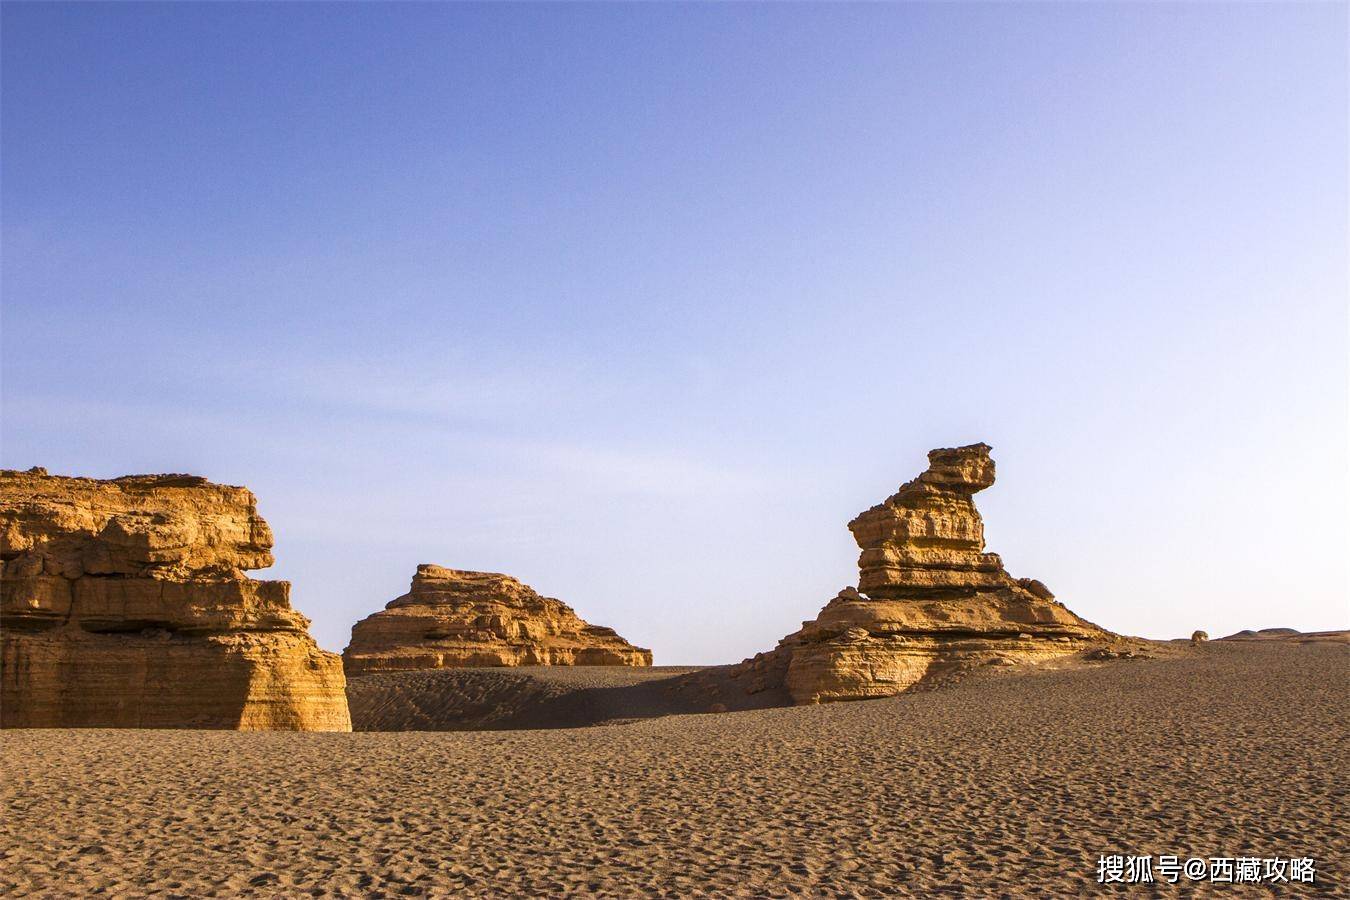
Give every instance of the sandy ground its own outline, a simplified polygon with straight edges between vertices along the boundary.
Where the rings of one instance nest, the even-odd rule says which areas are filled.
[[[1064,896],[1096,893],[1098,853],[1314,857],[1319,883],[1285,890],[1306,896],[1347,896],[1347,791],[1350,784],[1350,652],[1344,644],[1235,643],[1180,650],[1173,655],[993,675],[954,687],[882,701],[647,719],[628,724],[550,731],[318,734],[141,731],[11,731],[1,735],[0,893],[16,896],[336,896],[555,895]],[[1264,896],[1271,890],[1233,885],[1214,892]]]
[[[1315,632],[1302,632],[1288,628],[1268,628],[1257,631],[1246,630],[1218,639],[1225,641],[1275,641],[1297,643],[1326,642],[1350,643],[1350,630]]]
[[[582,727],[663,716],[792,705],[786,690],[767,690],[750,696],[727,677],[728,667],[580,667],[536,666],[509,668],[471,668],[376,674],[349,679],[347,692],[355,731],[424,731],[497,730]]]

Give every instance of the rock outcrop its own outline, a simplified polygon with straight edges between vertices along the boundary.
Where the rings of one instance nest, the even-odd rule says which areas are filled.
[[[0,724],[6,727],[188,727],[240,729],[351,730],[340,658],[319,649],[307,632],[309,621],[290,607],[288,582],[250,580],[243,571],[272,565],[272,535],[250,491],[184,475],[129,476],[110,480],[49,476],[43,469],[0,472]]]
[[[652,661],[651,651],[631,645],[610,628],[588,624],[562,601],[542,596],[513,577],[501,574],[455,570],[427,564],[419,565],[409,592],[353,626],[351,642],[342,655],[348,676],[391,671],[463,667],[489,667],[535,665],[597,665],[650,666]]]
[[[984,552],[983,523],[972,496],[994,483],[994,465],[986,444],[931,451],[927,470],[882,503],[858,515],[848,526],[861,549],[859,589],[847,588],[829,602],[816,619],[782,640],[777,649],[742,663],[731,673],[751,692],[773,688],[781,679],[796,704],[883,697],[981,665],[1043,660],[1080,651],[1114,637],[1066,609],[1039,580],[1011,578],[997,554]]]

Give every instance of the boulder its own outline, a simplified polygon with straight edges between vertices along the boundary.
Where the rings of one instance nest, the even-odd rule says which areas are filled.
[[[307,632],[309,621],[290,606],[288,582],[251,580],[243,571],[272,564],[272,535],[250,491],[185,475],[130,476],[109,480],[52,476],[38,469],[0,472],[0,725],[7,727],[182,727],[350,731],[344,679],[338,657],[319,649]]]
[[[611,628],[588,624],[562,601],[542,596],[516,579],[502,574],[451,569],[423,563],[412,579],[411,589],[353,627],[351,642],[342,655],[348,676],[382,672],[444,668],[543,665],[592,665],[651,666],[651,651],[631,645]]]
[[[860,548],[858,589],[846,588],[827,604],[817,618],[782,640],[774,652],[742,663],[732,677],[779,672],[793,701],[798,704],[888,696],[977,666],[1039,661],[1072,654],[1113,639],[1113,635],[1071,613],[1039,580],[1011,578],[997,554],[985,552],[982,520],[972,495],[994,484],[995,468],[986,444],[931,451],[928,469],[883,502],[858,515],[848,526]]]

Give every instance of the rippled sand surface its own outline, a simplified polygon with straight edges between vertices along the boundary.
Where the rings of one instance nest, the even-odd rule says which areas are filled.
[[[1290,890],[1308,896],[1346,895],[1348,785],[1350,781],[1350,652],[1344,644],[1213,643],[1158,657],[1004,674],[892,700],[646,719],[625,724],[563,730],[328,734],[107,731],[11,731],[1,735],[0,893],[16,896],[448,896],[453,895],[782,896],[1064,896],[1095,892],[1098,853],[1314,857],[1319,883]]]

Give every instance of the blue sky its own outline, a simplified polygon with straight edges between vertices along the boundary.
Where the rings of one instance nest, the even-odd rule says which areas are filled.
[[[404,591],[418,562],[509,572],[675,663],[725,663],[770,647],[857,575],[847,520],[923,469],[927,449],[984,440],[994,446],[1000,482],[979,497],[990,543],[1015,576],[1039,577],[1079,614],[1115,630],[1158,638],[1268,626],[1344,628],[1350,615],[1350,438],[1347,427],[1347,8],[1344,4],[640,5],[4,4],[0,92],[3,261],[1,463],[92,476],[183,470],[252,488],[276,534],[278,565],[255,576],[288,578],[322,645],[341,650],[352,623]]]

